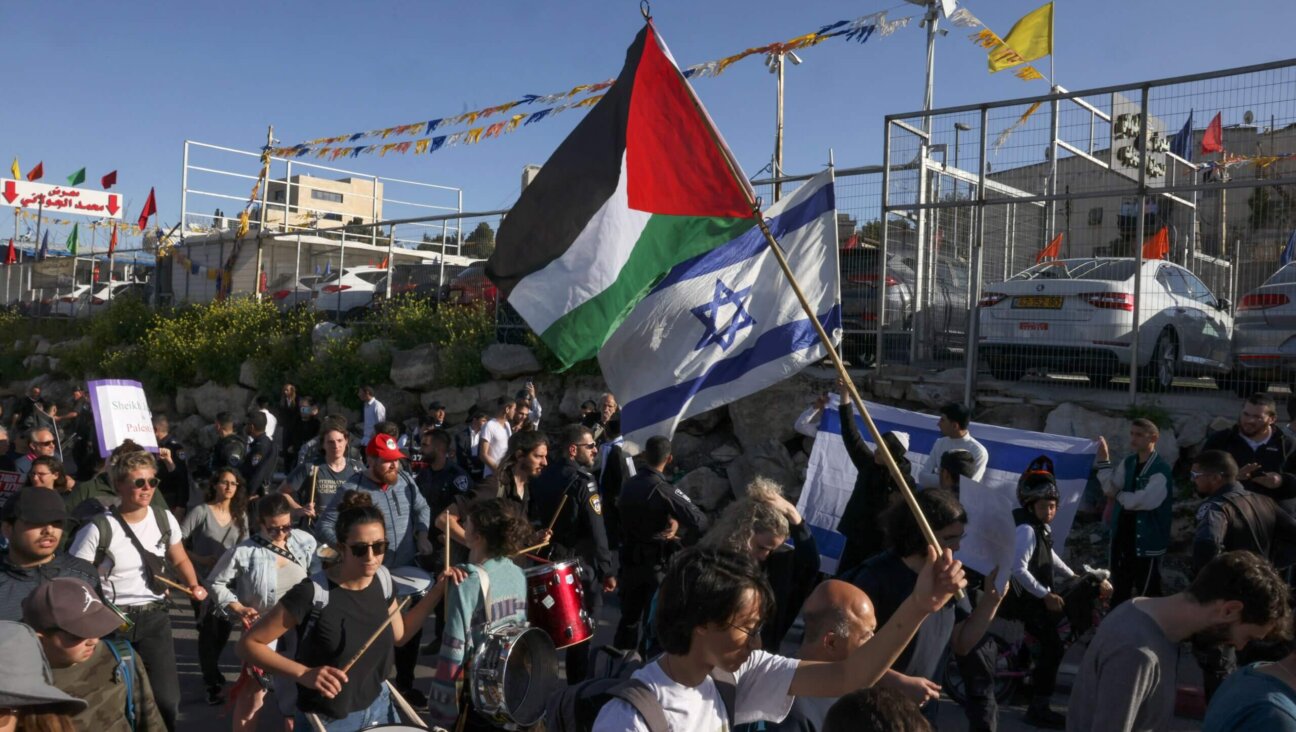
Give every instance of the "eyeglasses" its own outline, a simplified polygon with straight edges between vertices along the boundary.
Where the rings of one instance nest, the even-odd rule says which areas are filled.
[[[1190,480],[1195,480],[1200,477],[1218,474],[1216,471],[1190,471],[1190,475],[1189,473]]]
[[[385,554],[389,545],[389,541],[383,540],[366,544],[362,543],[352,544],[348,545],[353,557],[360,558],[364,558],[368,556],[371,550],[374,556],[381,556]]]
[[[33,446],[40,447],[49,447],[55,445],[55,441],[51,440],[41,441],[32,440],[31,443]]]
[[[146,486],[153,488],[156,488],[160,483],[160,479],[154,477],[152,478],[136,478],[133,482],[134,487],[138,489],[142,489]]]
[[[286,525],[284,526],[267,526],[263,527],[263,531],[267,534],[273,535],[288,534],[292,531],[291,525]]]
[[[727,626],[733,629],[740,631],[745,634],[749,643],[760,639],[760,635],[763,628],[763,623],[756,626],[750,630],[733,624],[726,621]]]

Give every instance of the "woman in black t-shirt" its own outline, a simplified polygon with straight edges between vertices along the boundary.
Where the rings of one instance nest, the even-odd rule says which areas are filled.
[[[430,611],[445,594],[445,578],[438,582],[429,594],[403,615],[396,613],[391,624],[345,673],[341,670],[398,608],[391,583],[380,578],[383,557],[388,548],[383,517],[367,494],[350,490],[343,498],[337,524],[339,562],[326,571],[328,602],[316,609],[314,578],[309,578],[291,589],[239,642],[239,655],[254,666],[297,679],[298,689],[296,730],[311,730],[305,715],[316,714],[329,732],[356,732],[373,726],[400,723],[384,680],[392,673],[395,646],[410,640]],[[282,657],[269,645],[295,628],[300,636],[295,660]]]

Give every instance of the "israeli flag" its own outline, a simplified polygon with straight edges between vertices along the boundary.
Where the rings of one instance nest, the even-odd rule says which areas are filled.
[[[639,450],[652,435],[670,436],[681,421],[751,394],[784,379],[826,356],[826,352],[758,227],[753,227],[732,241],[674,267],[634,309],[598,353],[605,380],[622,405],[622,429],[626,442]],[[783,247],[791,267],[819,321],[836,342],[840,340],[841,317],[833,177],[831,170],[818,175],[766,211],[769,227]]]
[[[1056,435],[971,422],[969,431],[988,451],[988,466],[982,482],[960,479],[960,499],[970,518],[957,558],[971,568],[986,574],[996,566],[1000,567],[999,581],[1007,580],[1007,557],[1011,556],[1014,527],[1011,512],[1017,506],[1016,487],[1019,476],[1038,455],[1046,455],[1052,459],[1060,493],[1059,509],[1052,525],[1055,549],[1064,557],[1064,547],[1092,467],[1098,444],[1094,440]],[[841,414],[834,397],[822,414],[798,508],[809,525],[821,554],[821,571],[834,574],[846,539],[835,530],[852,491],[858,474],[845,449],[841,427]],[[908,433],[910,440],[906,455],[919,475],[927,469],[932,447],[940,435],[935,416],[867,402],[867,407],[880,433],[895,431]],[[876,449],[862,419],[856,416],[860,431],[872,449]]]

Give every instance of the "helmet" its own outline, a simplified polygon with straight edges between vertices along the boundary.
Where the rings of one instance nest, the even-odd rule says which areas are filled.
[[[1017,486],[1017,498],[1021,507],[1028,508],[1036,501],[1043,499],[1060,500],[1060,494],[1056,481],[1052,460],[1045,455],[1041,455],[1031,462],[1027,469],[1020,477]]]

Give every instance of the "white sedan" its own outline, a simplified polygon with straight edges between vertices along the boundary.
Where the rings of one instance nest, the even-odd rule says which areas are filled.
[[[1127,372],[1131,361],[1135,299],[1135,259],[1106,257],[1057,260],[1034,266],[1004,282],[987,285],[978,306],[979,348],[996,379],[1019,379],[1028,369],[1037,368],[1063,373],[1085,373],[1094,384],[1106,384],[1113,376]],[[1180,265],[1160,260],[1144,260],[1140,274],[1138,345],[1137,361],[1142,386],[1154,390],[1168,390],[1177,374],[1224,376],[1231,369],[1230,343],[1233,326],[1228,300],[1216,298],[1198,277]]]

